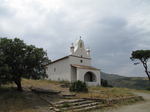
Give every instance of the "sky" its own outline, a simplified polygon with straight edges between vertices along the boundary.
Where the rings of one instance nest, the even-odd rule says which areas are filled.
[[[42,47],[48,53],[48,57],[53,61],[62,57],[69,55],[71,43],[75,43],[79,38],[81,36],[86,48],[91,49],[92,66],[99,68],[102,72],[114,74],[118,74],[123,76],[132,77],[147,77],[141,64],[135,66],[130,59],[132,51],[139,50],[145,50],[150,49],[150,0],[0,0],[0,37],[14,38],[17,37],[19,38],[29,45],[34,45],[37,47]]]

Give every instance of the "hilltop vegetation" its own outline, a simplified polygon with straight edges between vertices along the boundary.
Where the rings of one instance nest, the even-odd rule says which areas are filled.
[[[109,81],[111,82],[108,82],[116,87],[133,88],[131,89],[145,89],[149,87],[150,87],[150,83],[147,79],[146,81],[145,78],[133,77],[129,77],[127,78],[115,80]]]
[[[144,77],[129,77],[121,76],[114,74],[110,74],[104,73],[102,72],[101,74],[103,79],[108,80],[108,83],[113,86],[116,87],[128,88],[135,89],[146,89],[150,87],[150,81],[149,83],[148,78]]]

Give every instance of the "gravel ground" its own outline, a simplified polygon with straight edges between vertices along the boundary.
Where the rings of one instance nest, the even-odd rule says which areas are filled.
[[[145,100],[146,101],[142,102],[130,105],[118,107],[119,108],[114,109],[106,110],[102,112],[150,112],[150,94],[145,93],[133,92],[136,94],[143,97]]]

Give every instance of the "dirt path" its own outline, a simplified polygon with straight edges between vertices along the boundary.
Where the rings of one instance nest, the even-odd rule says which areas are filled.
[[[106,110],[103,112],[150,112],[150,94],[146,93],[133,92],[136,94],[143,97],[145,100],[145,101],[141,103],[142,102],[134,104],[125,106],[122,106],[116,109]]]

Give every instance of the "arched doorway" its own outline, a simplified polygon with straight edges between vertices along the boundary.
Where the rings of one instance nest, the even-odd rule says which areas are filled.
[[[95,74],[91,72],[87,72],[84,76],[84,81],[87,82],[96,82],[96,75]]]

